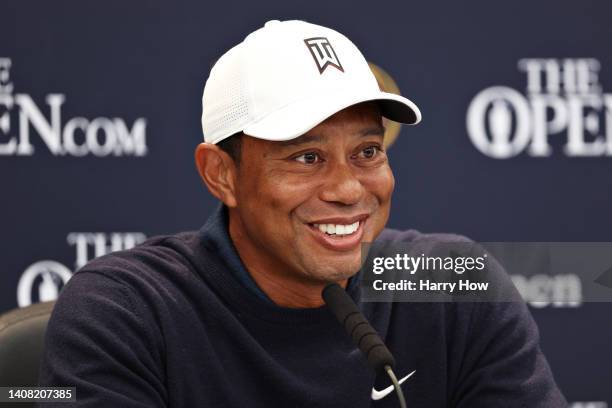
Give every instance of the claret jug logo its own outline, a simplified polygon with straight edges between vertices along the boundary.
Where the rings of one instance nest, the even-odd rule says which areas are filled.
[[[142,118],[135,119],[130,128],[124,119],[100,117],[89,119],[82,117],[75,117],[67,120],[62,117],[62,106],[66,99],[65,94],[48,94],[45,99],[49,114],[44,114],[45,109],[40,108],[30,95],[22,93],[14,93],[14,85],[11,81],[10,74],[12,62],[10,58],[0,58],[0,156],[32,156],[36,151],[32,141],[30,130],[34,130],[52,155],[81,157],[91,155],[99,157],[114,156],[143,156],[147,155],[146,134],[146,120]]]
[[[17,286],[17,304],[22,308],[34,303],[55,300],[64,286],[73,276],[71,269],[63,264],[54,260],[39,260],[28,266],[19,279]],[[75,271],[79,269],[92,259],[102,256],[111,252],[130,249],[146,240],[146,234],[139,232],[115,232],[111,233],[97,232],[70,232],[67,237],[67,243],[75,248],[76,252],[74,264]]]
[[[523,153],[533,157],[547,157],[553,154],[552,138],[562,138],[563,154],[572,157],[612,156],[612,94],[604,93],[599,79],[600,61],[591,58],[571,59],[519,59],[517,68],[526,75],[526,89],[524,93],[505,86],[496,86],[485,89],[474,97],[468,109],[466,122],[468,135],[475,147],[484,154],[495,159],[508,159]]]

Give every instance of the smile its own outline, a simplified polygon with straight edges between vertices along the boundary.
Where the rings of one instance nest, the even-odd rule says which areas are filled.
[[[336,235],[341,236],[346,235],[350,235],[356,232],[359,227],[360,223],[359,221],[347,225],[339,224],[313,224],[314,227],[320,229],[318,230],[329,235]]]
[[[352,251],[358,248],[364,235],[364,227],[367,220],[368,214],[349,218],[341,218],[321,220],[317,222],[307,224],[315,241],[320,245],[330,250],[343,252],[348,251]]]

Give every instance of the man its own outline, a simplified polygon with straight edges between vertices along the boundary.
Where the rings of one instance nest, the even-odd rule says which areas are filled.
[[[212,69],[203,94],[203,125],[205,142],[196,148],[196,164],[205,185],[222,204],[200,231],[154,238],[133,249],[99,258],[75,274],[60,296],[49,325],[41,379],[42,385],[77,386],[77,406],[165,407],[398,407],[393,395],[372,401],[372,389],[382,390],[390,381],[369,371],[363,357],[322,302],[321,291],[330,281],[341,284],[381,335],[397,360],[396,369],[400,376],[417,371],[403,386],[409,407],[561,407],[566,405],[539,347],[537,329],[524,303],[366,303],[360,301],[361,244],[374,241],[436,243],[454,237],[383,230],[389,215],[394,179],[384,150],[382,117],[410,124],[420,121],[419,108],[403,97],[381,92],[363,56],[347,38],[330,29],[298,21],[271,21],[222,56]]]

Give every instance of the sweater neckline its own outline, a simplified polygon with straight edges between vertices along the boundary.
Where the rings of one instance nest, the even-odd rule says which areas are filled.
[[[199,260],[198,271],[207,282],[214,288],[217,293],[239,313],[272,323],[287,324],[304,324],[313,325],[335,323],[335,319],[326,305],[314,308],[289,308],[276,305],[256,284],[243,264],[230,238],[227,227],[227,209],[222,204],[210,217],[200,230],[198,236],[197,259]],[[359,272],[348,281],[347,292],[355,302],[359,303],[360,295],[358,282]],[[243,281],[245,272],[254,286],[262,294],[259,295]],[[238,270],[241,266],[244,270]]]

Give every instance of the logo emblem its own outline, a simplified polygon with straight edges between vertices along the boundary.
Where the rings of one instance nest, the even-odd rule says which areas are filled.
[[[475,96],[469,106],[466,118],[467,133],[474,146],[482,153],[494,159],[510,159],[524,152],[531,157],[548,157],[554,154],[555,145],[548,140],[562,135],[567,140],[562,152],[569,157],[612,157],[612,134],[609,130],[612,119],[612,93],[605,93],[599,79],[601,63],[595,58],[559,59],[527,58],[518,61],[518,69],[526,74],[526,87],[524,92],[505,86],[494,86],[484,89]]]
[[[343,72],[345,72],[335,52],[328,39],[324,37],[316,37],[312,38],[306,39],[304,41],[315,61],[319,70],[320,74],[322,74],[328,66],[332,66]]]
[[[33,303],[49,301],[57,299],[59,293],[62,287],[69,281],[72,276],[72,272],[65,266],[55,261],[49,260],[43,260],[33,264],[24,271],[18,283],[17,292],[17,302],[20,307],[24,307]]]
[[[371,399],[374,400],[379,400],[385,397],[391,393],[393,391],[394,387],[395,386],[391,385],[386,388],[380,391],[379,391],[374,388],[372,388]],[[417,370],[415,370],[410,373],[398,381],[400,385],[413,375],[416,371]]]

